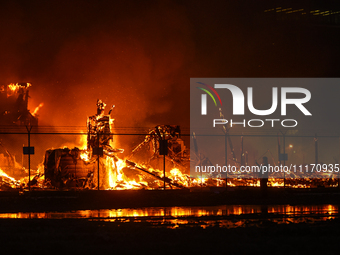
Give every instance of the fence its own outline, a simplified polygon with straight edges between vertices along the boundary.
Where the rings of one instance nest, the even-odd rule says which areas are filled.
[[[166,161],[150,148],[151,144],[144,144],[142,149],[136,155],[131,155],[134,148],[141,144],[149,134],[150,128],[117,128],[112,130],[112,147],[125,149],[123,153],[116,153],[117,159],[128,159],[144,166],[151,165],[155,168],[155,174],[159,177],[157,185],[150,182],[143,184],[145,180],[131,177],[135,173],[123,173],[135,182],[134,186],[119,185],[116,173],[114,186],[110,185],[110,171],[103,171],[101,179],[93,176],[95,184],[90,188],[97,189],[118,188],[162,188],[161,181],[163,177],[162,171],[166,168],[166,177],[173,178],[166,184],[169,188],[179,183],[181,187],[204,186],[225,186],[224,178],[229,178],[227,184],[234,186],[260,186],[259,178],[269,178],[269,185],[274,186],[311,187],[324,186],[329,187],[338,186],[340,150],[340,140],[338,135],[332,134],[312,133],[301,135],[297,132],[291,131],[287,133],[276,131],[257,133],[244,132],[240,133],[234,132],[227,135],[214,135],[208,134],[203,130],[197,130],[194,137],[187,129],[182,130],[181,138],[184,142],[185,155],[181,152],[179,161],[179,151],[175,152],[170,149],[171,155],[166,157]],[[85,149],[87,136],[86,127],[36,127],[30,128],[22,127],[2,126],[0,130],[1,147],[0,152],[0,167],[7,175],[21,178],[28,174],[32,174],[31,181],[37,172],[43,173],[46,167],[43,163],[46,152],[52,149],[73,148]],[[270,171],[267,175],[245,171],[240,175],[240,167],[263,166],[263,157],[268,159],[267,164],[273,167],[289,166],[290,173]],[[219,174],[215,171],[209,175],[195,172],[196,166],[229,166],[237,171]],[[92,171],[93,175],[99,174],[99,159]],[[76,162],[75,170],[76,176],[81,174]],[[180,169],[179,173],[169,173],[173,168]],[[28,147],[34,147],[34,154],[30,155]],[[191,161],[191,168],[185,163],[186,158]],[[191,171],[191,177],[184,181],[184,176],[189,177],[189,167]],[[21,168],[27,171],[17,170]],[[200,179],[195,182],[194,178]]]

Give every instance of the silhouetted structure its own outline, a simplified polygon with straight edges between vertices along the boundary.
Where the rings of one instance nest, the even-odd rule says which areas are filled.
[[[26,125],[30,122],[30,125],[34,126],[38,125],[38,119],[29,112],[28,108],[28,104],[29,92],[28,88],[32,85],[29,83],[15,83],[17,84],[1,85],[0,88],[0,125]]]

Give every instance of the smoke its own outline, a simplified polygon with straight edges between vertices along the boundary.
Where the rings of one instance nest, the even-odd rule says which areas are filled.
[[[337,30],[320,26],[305,26],[297,21],[293,26],[289,23],[278,23],[263,12],[268,4],[251,1],[212,1],[199,3],[195,1],[117,1],[65,0],[55,1],[31,0],[33,1],[1,0],[0,5],[0,84],[8,84],[14,82],[31,82],[29,108],[33,111],[39,104],[44,103],[38,113],[40,126],[71,127],[85,127],[87,118],[96,113],[96,99],[101,99],[106,103],[108,108],[112,105],[116,106],[112,114],[117,128],[151,128],[159,124],[171,124],[180,125],[183,129],[189,127],[189,77],[325,77],[329,76],[338,77],[338,48],[339,42]],[[63,137],[66,142],[71,141],[75,137]],[[261,108],[261,98],[255,103]]]
[[[39,111],[39,120],[41,125],[63,126],[86,126],[86,117],[96,112],[96,100],[100,97],[110,107],[113,103],[116,107],[113,112],[117,127],[147,127],[166,122],[188,126],[187,110],[188,106],[188,81],[183,77],[181,70],[193,57],[194,49],[191,37],[190,25],[181,6],[172,2],[156,2],[148,6],[133,6],[122,2],[107,4],[106,9],[102,4],[100,11],[96,12],[98,6],[86,1],[58,2],[33,1],[32,4],[15,4],[7,3],[7,21],[2,31],[1,46],[9,49],[1,62],[6,64],[1,73],[2,79],[6,81],[26,80],[32,83],[30,106],[32,110],[41,103],[45,104]]]
[[[64,127],[86,128],[87,117],[96,114],[96,99],[102,99],[107,105],[106,114],[112,105],[116,106],[111,115],[115,120],[115,128],[138,128],[143,127],[147,130],[159,124],[174,124],[189,127],[189,80],[182,70],[192,61],[194,54],[194,45],[192,39],[191,25],[186,16],[185,9],[178,4],[170,1],[157,1],[147,4],[128,3],[121,1],[95,3],[94,1],[33,1],[29,2],[11,1],[1,1],[0,12],[0,51],[0,84],[8,84],[12,82],[31,82],[29,108],[33,112],[36,107],[43,103],[38,113],[39,126],[52,126],[64,132]],[[75,143],[79,138],[75,136],[37,136],[34,141],[40,162],[45,149]],[[120,137],[118,145],[128,151],[128,141],[132,147],[140,142],[140,137]]]

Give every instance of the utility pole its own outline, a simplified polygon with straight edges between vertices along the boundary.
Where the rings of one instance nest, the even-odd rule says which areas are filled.
[[[31,150],[30,141],[30,135],[32,128],[30,121],[27,126],[26,124],[26,128],[28,133],[28,148],[27,150],[29,151],[26,151],[28,155],[28,160],[29,176],[28,183],[29,189],[29,193],[31,190],[30,173],[31,168],[30,167],[30,156],[32,152]],[[33,153],[34,155],[34,152]]]
[[[98,167],[97,178],[98,178],[97,183],[98,187],[97,188],[98,192],[100,189],[100,156],[103,156],[103,147],[100,147],[100,136],[98,132],[97,134],[97,147],[92,147],[92,155],[97,155],[97,169]]]
[[[166,190],[166,181],[165,183],[166,177],[166,156],[168,153],[168,140],[165,140],[165,134],[163,134],[163,136],[159,141],[159,155],[163,155],[163,186],[163,190]]]

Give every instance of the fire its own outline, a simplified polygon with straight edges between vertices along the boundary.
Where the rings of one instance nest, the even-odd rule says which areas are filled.
[[[128,166],[127,165],[125,161],[121,159],[117,158],[107,157],[106,160],[106,167],[107,167],[109,171],[108,176],[109,188],[107,189],[119,189],[117,190],[126,189],[140,189],[148,186],[148,183],[143,181],[137,182],[135,180],[131,180],[125,175],[123,169]]]
[[[108,167],[109,175],[109,189],[114,189],[117,185],[117,181],[121,181],[122,179],[122,175],[121,170],[118,166],[122,165],[122,163],[117,163],[117,165],[114,161],[114,158],[108,157],[106,159],[106,166]]]
[[[8,85],[8,87],[12,92],[16,92],[17,91],[21,88],[27,88],[31,86],[31,85],[30,83],[26,83],[26,86],[23,86],[17,83],[16,84],[12,83]]]
[[[269,186],[274,187],[283,187],[284,185],[284,184],[283,180],[279,179],[269,179]]]
[[[18,181],[17,180],[9,176],[1,169],[0,170],[0,177],[4,177],[14,182]]]
[[[173,181],[178,182],[182,185],[184,186],[188,186],[190,182],[190,179],[186,177],[189,177],[185,175],[179,170],[180,169],[175,168],[171,170],[170,171],[170,177]]]
[[[194,178],[192,181],[192,185],[195,186],[206,186],[206,184],[208,180],[208,178],[204,178],[198,177],[199,178]]]
[[[20,91],[18,90],[24,90],[31,86],[31,84],[30,83],[26,83],[26,86],[21,85],[17,83],[16,84],[12,83],[8,85],[7,86],[7,97],[9,97],[14,94],[18,92]]]
[[[130,166],[125,162],[127,161],[116,157],[107,157],[100,158],[101,168],[105,168],[107,175],[103,176],[100,181],[104,183],[100,184],[100,189],[113,190],[144,189],[152,189],[163,188],[163,170],[149,168],[148,171],[159,176],[159,178],[155,179],[151,182],[147,175],[141,174],[139,180],[128,177],[125,172]],[[208,187],[225,186],[225,179],[213,179],[204,177],[193,178],[182,172],[177,168],[173,168],[166,174],[166,178],[170,179],[173,184],[180,184],[183,188],[200,187]],[[19,180],[17,180],[7,174],[0,168],[0,183],[5,184],[10,187],[15,189],[27,187],[28,185],[28,178],[27,176]],[[251,187],[260,187],[260,179],[235,179],[228,179],[228,187],[246,186]],[[31,175],[31,181],[37,184],[30,184],[35,186],[37,188],[42,188],[47,187],[45,183],[42,169],[43,165],[41,164],[36,172],[36,175]],[[303,183],[303,179],[298,179],[287,181],[290,179],[286,179],[286,186],[292,188],[311,188],[312,180],[310,184]],[[268,187],[283,187],[284,183],[284,179],[277,179],[269,178],[268,183]],[[80,154],[82,159],[85,161],[89,161],[89,154],[84,152]],[[166,188],[179,188],[176,186],[166,183]],[[146,169],[146,167],[137,165],[137,166]],[[318,180],[312,181],[317,183]],[[325,182],[327,180],[319,180]]]
[[[143,141],[128,156],[129,160],[117,156],[125,150],[115,147],[118,142],[111,132],[113,120],[110,116],[113,106],[108,115],[104,114],[105,103],[98,99],[97,104],[97,114],[89,117],[87,123],[87,132],[81,135],[79,141],[71,146],[77,146],[72,149],[66,148],[46,150],[44,163],[40,165],[35,175],[31,175],[31,185],[41,188],[47,186],[68,189],[79,188],[115,190],[132,189],[162,189],[165,183],[167,189],[202,187],[224,187],[226,180],[219,176],[203,175],[194,178],[189,175],[190,158],[188,156],[188,151],[183,141],[180,137],[180,126],[162,125],[156,126],[155,130],[150,130]],[[243,178],[239,177],[227,180],[228,187],[243,186],[260,187],[260,180],[256,178]],[[304,188],[312,186],[312,181],[294,181],[286,179],[286,185],[293,188]],[[164,163],[167,158],[167,168],[164,175],[164,169],[157,169],[157,167],[162,168],[161,145],[163,140],[167,140],[168,153],[164,158]],[[0,170],[0,181],[10,183],[21,183]],[[268,179],[268,187],[283,187],[283,179]],[[140,150],[144,150],[144,156],[150,159],[137,163],[132,160],[133,156],[136,161],[141,157],[136,156]],[[31,85],[24,86],[17,84],[8,84],[9,91],[16,91],[22,88],[26,88]],[[27,175],[21,182],[23,187],[29,183]],[[31,115],[35,116],[44,103],[41,103]],[[334,181],[329,181],[329,185],[335,185]],[[313,185],[319,185],[315,180]],[[55,174],[56,170],[61,174]]]
[[[90,156],[88,151],[84,150],[86,151],[84,151],[80,154],[80,158],[86,162],[88,162],[90,160]]]
[[[32,114],[34,116],[36,116],[40,108],[43,107],[44,103],[40,103],[39,106],[36,107]]]
[[[17,189],[20,187],[21,183],[21,181],[19,181],[5,173],[1,168],[0,170],[0,190],[4,190]]]
[[[81,150],[85,150],[87,147],[87,137],[84,135],[82,135],[82,137],[81,135],[78,144],[79,142],[80,146],[78,146]]]

